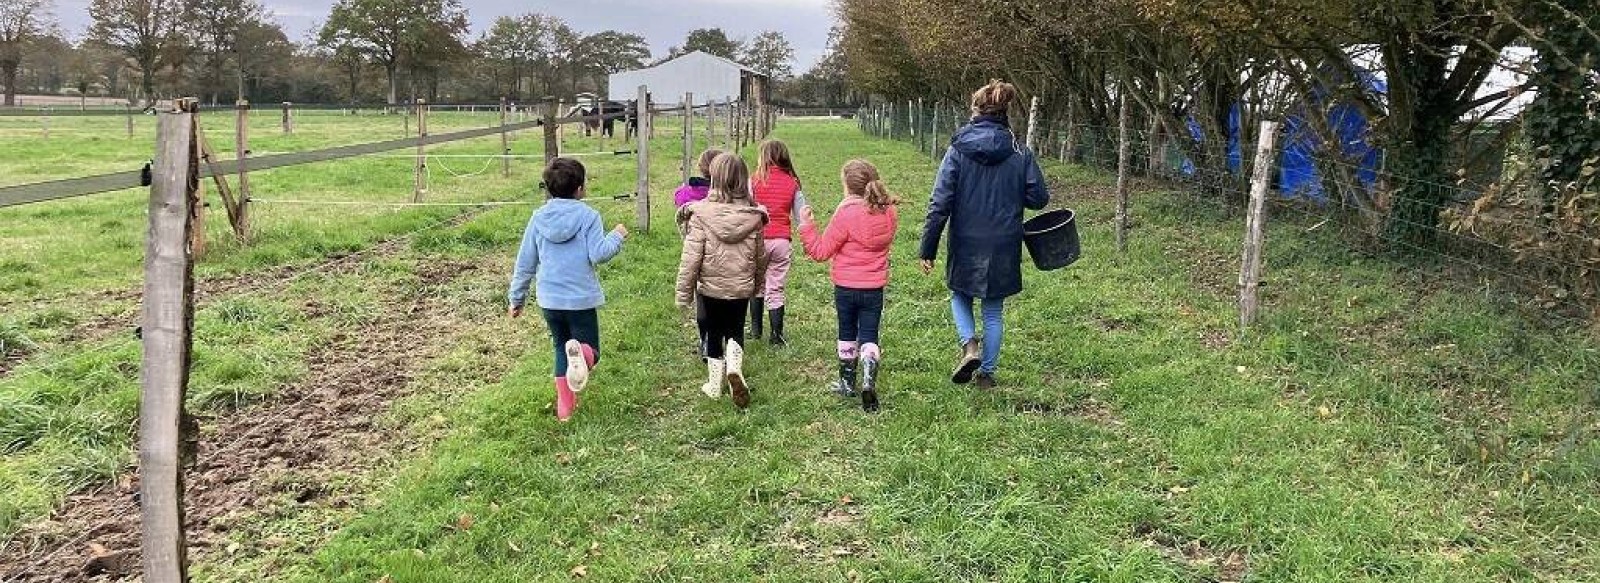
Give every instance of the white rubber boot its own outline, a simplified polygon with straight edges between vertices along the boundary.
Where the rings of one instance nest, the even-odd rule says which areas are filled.
[[[727,361],[727,378],[734,403],[739,409],[746,409],[750,403],[750,392],[742,371],[744,351],[737,341],[729,340],[726,347],[725,353]]]
[[[711,398],[719,398],[721,395],[722,384],[727,374],[725,362],[719,359],[707,359],[709,377],[707,381],[701,388],[702,392]]]

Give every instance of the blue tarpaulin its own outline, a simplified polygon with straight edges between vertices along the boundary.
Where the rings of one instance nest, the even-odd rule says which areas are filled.
[[[1229,110],[1226,130],[1227,136],[1227,144],[1226,148],[1227,166],[1230,173],[1237,174],[1242,170],[1242,152],[1240,142],[1242,118],[1242,107],[1236,102]],[[1191,138],[1196,144],[1203,144],[1205,139],[1204,131],[1198,122],[1192,115],[1185,119]],[[1186,176],[1193,176],[1196,169],[1191,159],[1185,157],[1180,168],[1182,173]]]
[[[1284,198],[1304,198],[1320,203],[1328,202],[1320,172],[1315,163],[1316,157],[1331,155],[1311,117],[1323,109],[1327,91],[1320,90],[1309,96],[1285,121],[1280,168],[1279,190]],[[1333,162],[1352,166],[1352,175],[1369,191],[1374,189],[1383,151],[1367,142],[1369,122],[1358,106],[1348,103],[1338,103],[1326,108],[1326,124],[1338,141],[1342,158]],[[1365,74],[1362,80],[1368,90],[1378,94],[1386,94],[1386,83],[1370,74]]]

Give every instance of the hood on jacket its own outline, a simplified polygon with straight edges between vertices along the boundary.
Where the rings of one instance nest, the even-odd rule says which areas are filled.
[[[721,203],[703,202],[685,207],[680,213],[686,212],[702,223],[708,233],[725,243],[735,243],[747,239],[751,234],[764,228],[768,220],[766,212],[759,207]]]
[[[685,185],[692,188],[709,188],[710,182],[708,178],[696,176],[691,176]]]
[[[552,198],[534,215],[533,224],[539,236],[554,243],[564,243],[574,239],[591,218],[594,211],[585,204],[576,200]]]
[[[973,161],[986,166],[998,165],[1019,152],[1015,136],[1006,124],[1004,118],[981,116],[952,136],[952,148]]]

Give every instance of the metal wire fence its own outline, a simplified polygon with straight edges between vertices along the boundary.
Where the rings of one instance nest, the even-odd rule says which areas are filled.
[[[1404,176],[1385,168],[1381,156],[1352,157],[1336,148],[1299,148],[1288,163],[1280,146],[1271,160],[1270,222],[1292,221],[1309,242],[1296,249],[1386,258],[1405,266],[1427,267],[1459,284],[1469,284],[1558,325],[1589,327],[1600,321],[1600,197],[1595,183],[1561,190],[1538,185],[1513,148],[1492,170],[1445,185]],[[1179,133],[1130,127],[1126,135],[1130,150],[1129,175],[1142,179],[1146,192],[1152,188],[1176,194],[1196,214],[1238,221],[1250,191],[1249,174],[1255,163],[1252,144],[1207,143],[1186,129]],[[934,159],[942,159],[955,132],[970,119],[962,107],[911,103],[875,104],[858,111],[858,126],[867,134],[907,142]],[[1043,160],[1071,163],[1117,173],[1119,130],[1041,118],[1030,124],[1014,118],[1015,133]],[[1443,193],[1442,202],[1409,202],[1425,206],[1432,221],[1409,220],[1391,211],[1399,195],[1422,189]]]

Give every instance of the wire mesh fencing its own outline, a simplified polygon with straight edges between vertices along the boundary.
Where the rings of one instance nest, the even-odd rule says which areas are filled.
[[[1559,326],[1593,327],[1600,317],[1600,183],[1558,186],[1539,183],[1529,170],[1530,156],[1511,147],[1504,155],[1450,183],[1419,179],[1388,168],[1379,148],[1327,148],[1290,130],[1281,130],[1270,161],[1269,223],[1291,222],[1302,240],[1296,251],[1386,258],[1401,266],[1427,266],[1458,284],[1466,284]],[[1173,131],[1145,117],[1122,134],[1117,127],[1076,124],[1042,115],[1034,124],[1036,135],[1025,135],[1026,123],[1013,119],[1019,142],[1029,141],[1039,159],[1080,165],[1116,174],[1120,141],[1126,138],[1130,150],[1128,174],[1142,181],[1140,191],[1160,190],[1175,194],[1191,214],[1242,223],[1255,156],[1247,127],[1233,140],[1208,140],[1193,125]],[[942,159],[954,133],[969,121],[965,109],[947,105],[924,105],[914,102],[873,104],[857,112],[858,127],[868,135],[908,142],[934,159]],[[1396,212],[1402,204],[1420,208],[1420,212]]]

